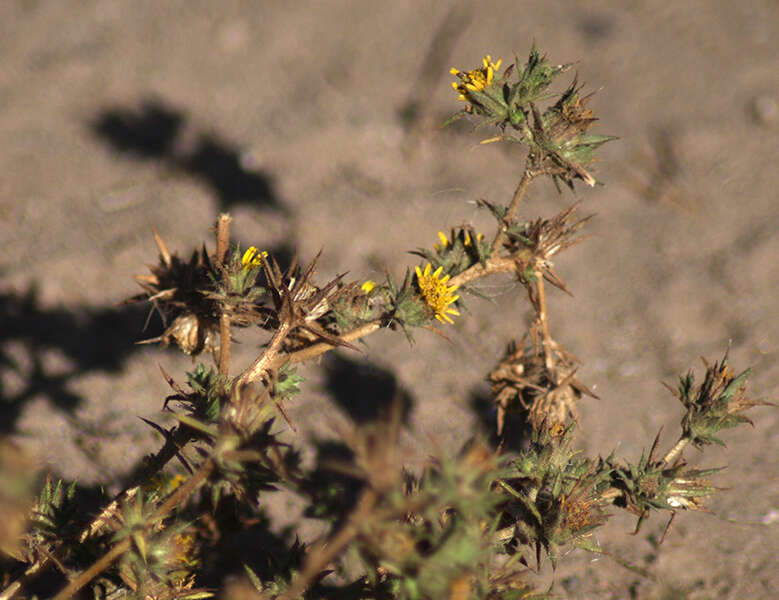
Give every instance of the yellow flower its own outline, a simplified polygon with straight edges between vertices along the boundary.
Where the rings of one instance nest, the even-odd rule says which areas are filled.
[[[471,245],[472,241],[469,233],[466,230],[465,235],[464,245],[467,247]],[[476,237],[477,242],[481,242],[482,241],[484,237],[482,233],[478,233]]]
[[[369,294],[376,287],[376,283],[371,280],[367,280],[361,285],[361,289],[364,293]]]
[[[251,268],[261,266],[263,258],[266,258],[269,254],[265,251],[259,252],[255,246],[250,246],[243,255],[242,260],[243,269],[247,270]]]
[[[491,55],[486,55],[483,59],[483,67],[478,69],[463,72],[455,68],[450,69],[451,74],[456,76],[461,80],[452,83],[452,87],[460,93],[459,100],[468,101],[468,92],[480,92],[492,84],[495,73],[499,68],[503,59],[499,59],[493,64]]]
[[[439,244],[434,244],[434,248],[439,254],[448,248],[453,244],[443,232],[439,231],[438,236],[441,243]],[[466,248],[473,244],[472,238],[467,230],[460,230],[464,234],[463,243]],[[477,242],[481,242],[484,237],[482,233],[478,233],[476,237]],[[455,239],[459,236],[459,232],[454,238]]]
[[[442,244],[434,244],[434,249],[440,253],[442,249],[446,249],[450,244],[450,243],[447,237],[443,232],[439,231],[437,235]]]
[[[450,278],[449,274],[439,279],[442,271],[442,267],[438,267],[431,275],[431,264],[428,263],[423,272],[417,265],[416,269],[417,281],[422,297],[429,308],[434,312],[435,318],[442,322],[453,324],[453,322],[449,315],[459,316],[461,314],[457,310],[448,307],[459,299],[459,295],[452,294],[459,286],[447,286],[446,283]]]
[[[174,549],[173,556],[174,563],[186,567],[194,567],[198,566],[199,562],[198,558],[195,552],[196,548],[196,543],[195,536],[190,533],[178,533],[173,538]]]

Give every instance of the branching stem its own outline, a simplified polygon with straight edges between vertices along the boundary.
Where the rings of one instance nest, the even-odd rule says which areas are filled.
[[[273,368],[278,368],[286,362],[286,357],[279,357],[279,353],[282,347],[283,341],[291,331],[291,323],[288,321],[283,321],[275,333],[262,355],[241,375],[236,379],[237,385],[242,386],[260,380],[263,376],[264,372]]]
[[[537,173],[533,171],[527,166],[518,184],[506,213],[491,245],[492,254],[494,255],[500,247],[505,237],[508,228],[515,216],[519,206],[527,191],[528,186]]]
[[[81,573],[56,595],[52,600],[65,600],[70,598],[130,549],[132,545],[132,537],[127,537],[116,544],[105,554],[87,569]],[[146,531],[161,520],[203,483],[216,467],[216,462],[214,458],[210,458],[182,485],[161,504],[143,527]]]

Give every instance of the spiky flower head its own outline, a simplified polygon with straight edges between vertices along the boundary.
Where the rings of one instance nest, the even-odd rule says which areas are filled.
[[[731,428],[743,423],[753,423],[743,413],[750,408],[761,405],[770,405],[770,403],[749,399],[746,395],[746,386],[751,371],[748,369],[736,376],[728,364],[727,352],[722,360],[711,365],[704,360],[707,369],[702,383],[695,387],[692,371],[688,373],[680,379],[680,385],[675,394],[686,409],[686,413],[682,421],[682,427],[685,435],[698,449],[711,443],[725,445],[718,435],[720,431]]]
[[[492,62],[492,55],[486,55],[483,59],[483,67],[476,69],[463,72],[455,68],[450,69],[450,73],[458,77],[461,81],[452,83],[453,88],[460,93],[459,100],[468,101],[467,94],[474,91],[481,91],[492,84],[495,72],[499,69],[502,60],[498,59],[496,63]]]
[[[557,188],[561,182],[572,188],[575,179],[580,179],[592,187],[597,181],[590,172],[595,152],[601,145],[616,138],[609,136],[588,134],[587,130],[598,120],[586,106],[591,95],[582,96],[575,80],[560,97],[558,102],[544,110],[541,104],[556,95],[549,91],[549,87],[558,76],[570,68],[571,64],[551,65],[534,45],[524,66],[518,59],[500,74],[496,73],[502,61],[493,63],[490,54],[483,58],[483,67],[467,71],[451,69],[451,73],[459,78],[452,85],[466,106],[451,118],[448,123],[467,114],[483,117],[483,123],[498,126],[499,135],[485,139],[481,143],[508,141],[529,146],[534,170],[542,171],[553,178]]]
[[[573,179],[577,178],[583,180],[587,185],[594,186],[597,182],[588,170],[594,159],[594,151],[606,142],[616,139],[614,136],[586,134],[588,130],[597,120],[592,110],[586,107],[593,94],[582,97],[580,93],[581,89],[575,79],[556,103],[541,114],[535,104],[531,105],[535,123],[533,129],[533,144],[543,150],[546,156],[545,161],[560,168],[560,172],[555,175],[555,182],[561,181],[573,189]]]
[[[124,302],[147,301],[153,303],[155,309],[160,312],[167,327],[166,331],[160,336],[148,339],[140,343],[161,343],[164,347],[174,342],[185,354],[196,355],[204,351],[219,352],[219,334],[218,317],[220,309],[218,300],[209,295],[215,288],[215,282],[219,280],[219,274],[205,248],[194,251],[188,263],[171,252],[155,230],[154,234],[160,257],[159,264],[150,267],[151,274],[135,276],[144,292]]]
[[[462,243],[464,247],[470,247],[474,245],[469,231],[462,229],[455,233],[452,234],[452,240],[442,231],[438,231],[437,235],[441,244],[435,244],[434,248],[439,255],[451,247],[453,247],[456,242],[458,237],[462,237]],[[484,236],[481,232],[476,235],[476,242],[479,243],[483,242]]]
[[[223,304],[230,306],[231,317],[239,317],[233,321],[240,326],[246,326],[246,318],[250,316],[254,305],[264,293],[264,289],[257,285],[257,280],[263,269],[263,263],[267,262],[269,256],[267,251],[259,251],[255,246],[251,246],[241,253],[240,247],[235,248],[229,261],[226,261],[226,274],[230,285],[221,285],[222,293],[219,297]]]
[[[484,235],[475,231],[471,226],[464,225],[459,227],[451,229],[449,235],[442,231],[437,232],[439,243],[435,243],[432,250],[425,248],[419,248],[411,253],[419,256],[431,264],[431,271],[441,267],[444,274],[454,277],[478,263],[484,264],[491,253],[490,244],[484,240]]]
[[[423,271],[417,265],[416,269],[417,282],[421,295],[427,306],[434,314],[435,318],[441,322],[453,324],[453,321],[449,315],[459,316],[459,312],[449,306],[458,300],[460,296],[453,293],[458,286],[447,286],[446,284],[450,278],[449,274],[441,277],[443,268],[439,266],[435,271],[431,273],[431,266],[429,262]]]
[[[491,55],[486,55],[483,59],[483,67],[466,71],[461,71],[455,68],[450,69],[451,74],[456,76],[459,80],[452,83],[452,87],[459,93],[458,99],[469,104],[464,110],[469,113],[473,112],[490,116],[499,121],[505,119],[507,115],[507,108],[498,84],[499,80],[495,80],[495,75],[501,64],[501,58],[493,63]]]

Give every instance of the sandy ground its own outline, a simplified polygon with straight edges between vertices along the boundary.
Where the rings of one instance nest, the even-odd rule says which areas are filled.
[[[580,197],[584,212],[598,214],[587,227],[592,238],[558,258],[557,269],[576,297],[552,294],[552,332],[584,362],[579,374],[602,398],[583,401],[581,447],[591,455],[613,450],[634,461],[663,425],[669,444],[680,411],[662,385],[706,357],[716,360],[731,342],[731,364],[754,367],[753,394],[775,401],[779,382],[779,253],[776,152],[779,127],[779,6],[773,0],[662,2],[414,2],[330,2],[5,0],[0,5],[0,317],[1,429],[19,439],[58,472],[81,481],[114,483],[160,441],[136,416],[156,417],[168,389],[157,369],[158,362],[180,379],[192,363],[185,357],[132,343],[142,337],[145,309],[115,309],[116,303],[137,291],[131,277],[156,259],[151,226],[184,255],[205,239],[212,246],[211,228],[221,210],[233,214],[235,239],[282,253],[295,249],[307,260],[322,248],[321,277],[348,270],[356,278],[379,277],[385,268],[398,275],[415,260],[405,251],[434,244],[436,231],[465,223],[484,229],[490,221],[472,205],[476,198],[507,202],[523,160],[514,149],[475,145],[480,136],[460,127],[442,131],[436,126],[459,107],[449,83],[448,67],[475,68],[483,55],[525,57],[534,39],[554,62],[576,61],[580,81],[599,91],[592,105],[601,119],[596,131],[621,136],[603,149],[596,176],[607,186],[560,196],[546,183],[531,189],[524,216],[550,216]],[[728,489],[711,502],[712,515],[681,514],[669,540],[659,550],[651,545],[666,523],[656,518],[631,538],[632,522],[617,516],[598,536],[604,548],[656,574],[657,582],[581,552],[568,556],[555,576],[555,591],[567,598],[768,598],[777,593],[778,412],[758,408],[754,427],[727,433],[728,451],[713,450],[700,459],[703,466],[729,465],[716,482]],[[307,435],[325,436],[333,423],[359,417],[335,380],[348,375],[374,392],[386,383],[403,388],[412,404],[408,447],[456,450],[480,426],[471,401],[485,391],[484,378],[509,339],[522,335],[529,312],[522,291],[509,280],[483,284],[492,301],[470,300],[470,313],[447,330],[450,342],[422,331],[411,349],[401,336],[378,332],[361,355],[343,353],[304,370],[309,386],[290,410]],[[258,344],[246,334],[234,368],[248,365]],[[410,133],[403,117],[414,103],[424,117]]]

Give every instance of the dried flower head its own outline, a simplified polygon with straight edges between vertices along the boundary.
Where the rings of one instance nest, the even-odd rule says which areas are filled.
[[[452,294],[458,287],[445,285],[450,278],[449,274],[440,278],[443,268],[439,267],[431,274],[431,264],[428,263],[423,272],[418,266],[415,268],[420,292],[428,308],[432,310],[436,319],[453,325],[453,321],[449,315],[459,316],[459,312],[449,306],[458,300],[460,296]]]
[[[160,314],[167,327],[162,335],[140,342],[145,343],[159,342],[164,346],[174,343],[186,354],[196,355],[204,351],[218,352],[219,347],[218,320],[219,302],[205,293],[214,289],[218,274],[205,248],[194,251],[188,262],[171,253],[158,233],[154,231],[155,240],[160,254],[159,264],[150,267],[151,274],[135,276],[144,292],[125,302],[149,301]]]
[[[576,211],[580,203],[578,202],[549,219],[538,218],[534,221],[513,225],[509,228],[504,248],[512,254],[517,265],[518,273],[522,276],[526,273],[541,272],[546,280],[562,290],[568,292],[564,282],[554,271],[552,259],[555,255],[585,240],[587,236],[576,236],[579,231],[592,215],[577,220]]]
[[[724,445],[718,436],[719,431],[734,427],[742,423],[751,423],[750,419],[742,413],[755,406],[771,404],[750,399],[746,395],[746,384],[751,371],[748,369],[736,376],[728,364],[727,352],[722,360],[711,365],[704,360],[707,369],[703,383],[694,387],[694,378],[692,372],[687,373],[680,381],[678,391],[674,392],[686,410],[682,425],[685,435],[698,448],[713,443]]]
[[[562,433],[566,419],[570,416],[574,421],[578,421],[577,402],[584,395],[598,398],[582,382],[575,377],[576,369],[571,359],[567,357],[563,349],[556,345],[556,363],[548,368],[542,355],[537,352],[526,352],[524,337],[519,344],[511,342],[502,361],[488,375],[494,400],[498,408],[497,419],[497,430],[500,435],[503,431],[507,413],[521,413],[535,430],[547,429],[558,438]]]
[[[572,83],[556,103],[541,114],[535,104],[530,105],[534,117],[533,136],[533,144],[543,151],[542,165],[552,168],[553,177],[556,186],[560,180],[573,190],[573,180],[577,178],[592,186],[596,185],[596,180],[588,170],[594,159],[594,151],[606,142],[616,139],[613,135],[587,135],[587,131],[597,120],[592,110],[585,107],[594,94],[582,97],[576,79]]]

